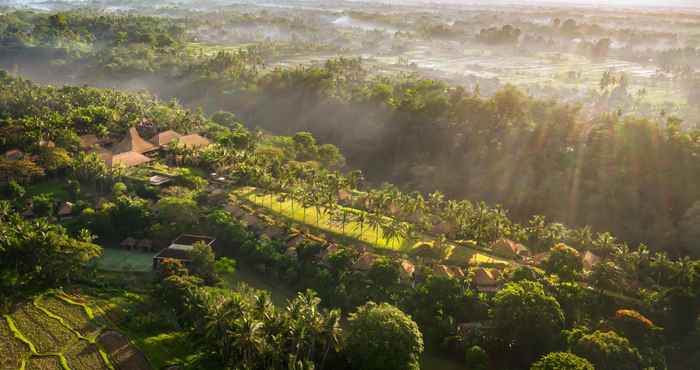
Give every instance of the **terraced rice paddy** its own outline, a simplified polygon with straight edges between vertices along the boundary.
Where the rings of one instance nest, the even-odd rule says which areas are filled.
[[[106,330],[107,322],[95,317],[90,307],[80,302],[78,298],[59,293],[52,293],[37,297],[34,300],[18,307],[10,314],[2,316],[0,320],[0,370],[118,370],[123,369],[146,370],[151,368],[141,353],[134,348],[125,337],[119,352],[105,350],[101,343],[100,334]],[[126,367],[117,366],[122,362],[122,352],[130,353],[132,357],[139,357],[143,360],[136,365],[132,362]]]

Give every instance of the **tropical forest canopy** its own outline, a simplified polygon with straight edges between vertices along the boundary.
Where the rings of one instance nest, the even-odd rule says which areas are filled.
[[[699,360],[700,266],[700,145],[697,35],[693,31],[700,15],[688,13],[559,7],[521,8],[442,6],[432,12],[422,5],[367,4],[341,1],[289,5],[131,2],[122,7],[98,2],[78,6],[62,1],[44,10],[11,5],[0,9],[0,272],[0,345],[0,356],[24,366],[48,356],[74,365],[70,353],[42,351],[42,330],[35,331],[22,319],[25,311],[54,312],[40,303],[51,296],[70,302],[103,302],[106,318],[97,321],[127,335],[154,367],[277,369],[395,369],[442,368],[434,358],[468,369],[687,369]],[[152,259],[181,234],[209,235],[216,243],[197,243],[181,258]],[[119,368],[119,361],[98,338],[76,337],[102,351],[102,366]],[[141,255],[146,261],[142,271],[124,261]],[[132,144],[123,165],[117,165],[118,149]],[[33,350],[10,352],[18,339]],[[167,144],[152,145],[167,134],[179,137]],[[282,300],[271,286],[288,292]],[[440,62],[427,62],[426,49]]]

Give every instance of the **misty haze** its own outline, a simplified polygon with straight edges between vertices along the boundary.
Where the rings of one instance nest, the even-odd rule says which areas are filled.
[[[315,370],[695,370],[700,362],[700,3],[693,0],[381,0],[0,0],[0,370],[296,369]]]

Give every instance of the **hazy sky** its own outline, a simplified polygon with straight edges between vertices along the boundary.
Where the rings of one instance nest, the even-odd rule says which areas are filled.
[[[516,0],[427,0],[390,0],[386,2],[399,3],[403,1],[408,2],[418,2],[455,3],[478,4],[488,5],[489,4],[501,4],[505,3],[520,4],[550,4],[554,3],[565,4],[573,4],[599,6],[637,6],[670,7],[700,7],[700,0]]]

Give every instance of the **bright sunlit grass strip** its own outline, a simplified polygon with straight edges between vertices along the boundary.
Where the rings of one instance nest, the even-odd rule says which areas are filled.
[[[375,246],[379,248],[395,250],[404,250],[410,248],[415,241],[408,241],[403,238],[393,239],[390,241],[386,239],[381,229],[377,230],[372,229],[367,223],[361,228],[359,223],[352,221],[347,221],[344,230],[340,224],[332,221],[325,207],[321,207],[317,216],[317,209],[313,207],[304,209],[299,201],[294,201],[293,208],[291,200],[280,201],[277,195],[265,195],[256,193],[254,188],[243,188],[235,191],[236,195],[272,212],[283,216],[297,222],[307,224],[322,230],[343,235]],[[351,216],[351,213],[364,212],[355,209],[345,208],[348,212],[348,220]]]

